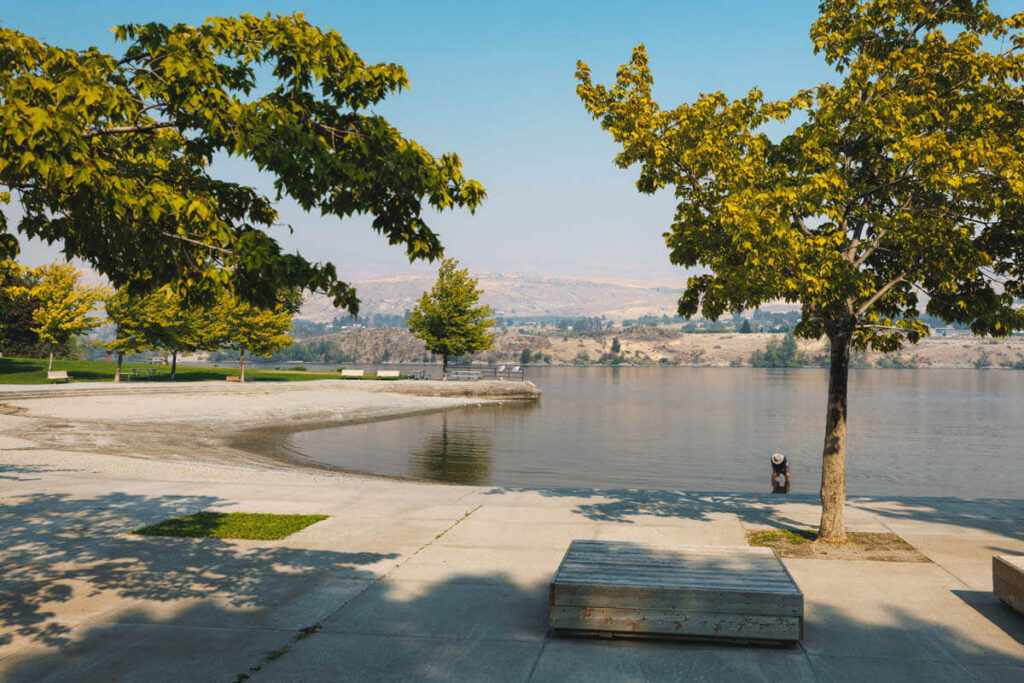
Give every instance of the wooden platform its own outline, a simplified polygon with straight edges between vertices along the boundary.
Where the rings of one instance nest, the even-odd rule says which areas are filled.
[[[550,587],[550,626],[558,632],[628,636],[668,636],[766,642],[795,642],[803,636],[803,595],[772,549],[741,546],[682,546],[658,547],[637,543],[577,540],[572,542]]]
[[[993,592],[1002,601],[1020,613],[1024,614],[1024,556],[1004,556],[993,556]]]

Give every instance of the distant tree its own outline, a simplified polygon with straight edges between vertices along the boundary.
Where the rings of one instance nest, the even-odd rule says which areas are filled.
[[[239,356],[240,381],[245,382],[245,360],[247,352],[259,356],[269,356],[291,345],[293,340],[288,334],[293,314],[301,302],[295,303],[296,294],[278,295],[278,304],[271,308],[260,308],[229,294],[223,294],[215,306],[199,313],[201,321],[196,325],[199,331],[197,343],[200,349],[214,346],[222,346],[238,350]]]
[[[754,367],[770,367],[775,368],[798,367],[808,365],[809,361],[803,355],[799,353],[796,341],[792,334],[785,334],[781,340],[770,339],[767,343],[765,350],[752,352],[749,363]]]
[[[39,336],[33,329],[34,323],[33,315],[38,306],[38,301],[28,294],[33,284],[31,272],[27,269],[10,260],[0,260],[0,353],[20,355],[33,355],[38,352]]]
[[[532,359],[533,354],[531,349],[527,347],[522,350],[519,357],[519,361],[520,365],[525,365],[530,363]]]
[[[744,319],[739,331],[745,334],[752,333],[753,331],[750,321],[746,319]]]
[[[204,337],[208,336],[200,329],[205,320],[212,320],[215,316],[202,307],[187,307],[184,300],[174,292],[160,290],[146,294],[132,294],[127,287],[121,287],[107,301],[106,306],[108,318],[115,323],[115,339],[111,342],[103,342],[99,344],[113,351],[118,351],[118,362],[114,381],[119,381],[121,363],[125,354],[139,353],[151,349],[158,349],[171,355],[171,380],[175,378],[178,353],[196,350],[202,347]]]
[[[105,301],[105,307],[108,319],[115,326],[114,339],[102,342],[102,346],[117,353],[114,382],[120,382],[123,359],[126,354],[140,353],[152,348],[152,341],[145,335],[146,327],[144,321],[146,317],[144,298],[130,296],[125,288],[120,288],[111,294]]]
[[[34,284],[24,292],[39,303],[33,314],[33,330],[49,349],[49,360],[48,371],[52,370],[55,348],[101,325],[104,318],[91,315],[109,292],[108,288],[81,285],[79,270],[72,265],[55,262],[33,270]]]
[[[611,351],[614,355],[620,352],[621,348],[620,340],[617,337],[613,339],[611,347]]]
[[[425,292],[408,316],[408,324],[414,336],[422,340],[431,352],[441,355],[443,360],[443,376],[446,380],[449,357],[456,357],[489,349],[493,342],[494,335],[487,332],[491,324],[492,311],[487,305],[477,306],[481,291],[476,289],[478,281],[470,277],[467,269],[457,269],[458,260],[444,258],[439,269],[438,278],[430,292]]]
[[[463,176],[461,160],[452,153],[436,158],[374,111],[386,97],[409,87],[406,70],[394,64],[368,64],[347,46],[338,32],[313,26],[300,15],[212,17],[200,25],[146,23],[116,26],[112,37],[125,46],[122,54],[60,48],[0,25],[0,205],[18,201],[17,231],[62,246],[65,254],[89,262],[118,286],[129,284],[138,292],[170,284],[183,291],[203,290],[209,301],[221,288],[230,288],[240,297],[272,308],[278,291],[296,286],[324,292],[337,304],[357,313],[359,301],[353,288],[338,278],[335,267],[283,251],[270,229],[280,221],[273,198],[250,186],[221,180],[209,170],[212,158],[229,155],[250,162],[272,178],[277,201],[286,197],[302,208],[342,220],[357,215],[369,215],[372,227],[394,245],[404,245],[411,260],[441,256],[440,240],[424,221],[424,210],[475,209],[486,196],[482,185]],[[13,257],[18,243],[6,229],[12,216],[0,212],[0,257]]]
[[[779,299],[802,304],[802,318],[795,332],[805,338],[829,337],[832,345],[822,466],[820,539],[845,539],[845,447],[851,350],[870,347],[888,353],[927,334],[917,292],[927,293],[926,311],[947,321],[969,323],[976,334],[1006,335],[1024,327],[1024,314],[1012,304],[1024,291],[1024,112],[1021,89],[1024,62],[1024,12],[1007,19],[990,11],[985,0],[902,0],[890,2],[823,0],[810,33],[815,48],[836,71],[836,77],[781,101],[768,102],[757,88],[735,101],[716,91],[673,109],[662,110],[652,97],[653,80],[643,45],[637,47],[611,87],[593,84],[588,66],[578,62],[578,93],[588,110],[623,148],[615,163],[641,166],[638,190],[649,194],[672,184],[678,202],[668,239],[673,264],[705,270],[691,277],[679,303],[679,314],[692,317],[699,311],[711,319]],[[766,127],[795,118],[792,132],[775,142],[765,132]]]

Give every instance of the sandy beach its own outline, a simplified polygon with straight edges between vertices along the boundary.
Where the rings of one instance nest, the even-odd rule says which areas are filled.
[[[536,400],[541,392],[530,382],[353,381],[318,381],[287,383],[254,382],[243,385],[211,382],[169,385],[163,383],[42,385],[0,386],[0,444],[5,462],[32,463],[53,467],[83,468],[123,476],[130,473],[153,478],[196,478],[213,481],[264,480],[266,470],[273,470],[276,480],[316,480],[341,474],[314,463],[300,462],[271,448],[274,435],[306,429],[367,422],[504,401]]]

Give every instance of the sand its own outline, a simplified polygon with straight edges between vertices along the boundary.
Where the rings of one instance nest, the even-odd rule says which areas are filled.
[[[299,383],[227,385],[215,382],[169,385],[160,383],[9,386],[0,388],[0,464],[44,466],[48,468],[87,469],[96,473],[159,479],[260,480],[261,472],[273,471],[275,480],[318,480],[347,474],[303,459],[274,447],[284,434],[300,430],[366,422],[512,400],[535,400],[540,392],[529,382],[422,382],[316,381]]]

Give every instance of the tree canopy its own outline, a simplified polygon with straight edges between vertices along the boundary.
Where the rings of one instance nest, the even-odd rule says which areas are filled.
[[[37,305],[33,312],[33,329],[41,342],[49,346],[49,369],[52,369],[55,349],[72,339],[101,325],[104,319],[100,316],[91,315],[109,293],[108,288],[83,285],[80,281],[80,273],[73,265],[55,263],[32,270],[31,286],[23,290],[25,295],[36,301]]]
[[[464,176],[460,159],[454,153],[435,157],[371,111],[374,104],[409,85],[405,70],[393,64],[367,65],[334,30],[314,27],[301,14],[258,17],[247,14],[232,18],[210,18],[201,26],[149,24],[115,26],[114,36],[126,46],[122,55],[108,55],[95,48],[78,51],[50,45],[9,28],[0,29],[0,205],[16,201],[22,213],[13,227],[10,208],[0,213],[0,257],[14,257],[18,244],[10,229],[62,246],[65,255],[90,263],[117,285],[141,292],[163,286],[209,297],[226,288],[257,304],[272,306],[280,289],[300,287],[329,294],[336,304],[356,313],[359,301],[352,287],[339,279],[335,266],[285,252],[268,230],[279,221],[273,202],[287,196],[305,210],[344,219],[360,214],[372,215],[372,227],[392,244],[404,246],[410,259],[439,257],[443,246],[423,218],[423,209],[476,208],[486,195],[481,184]],[[214,177],[212,164],[219,155],[243,158],[273,177],[276,196],[268,197],[247,186]]]
[[[494,313],[487,305],[477,306],[481,291],[476,289],[478,280],[470,277],[467,269],[458,269],[458,260],[444,258],[440,267],[437,280],[430,292],[425,292],[408,317],[408,324],[414,336],[422,340],[430,351],[443,356],[443,373],[446,378],[448,359],[488,349],[493,343],[494,335],[487,332],[492,323],[490,316]]]
[[[712,319],[778,299],[801,303],[803,316],[794,333],[804,337],[829,336],[832,354],[822,485],[822,538],[843,538],[844,454],[849,353],[852,347],[892,351],[927,334],[921,310],[946,320],[969,324],[976,334],[1006,335],[1024,326],[1024,315],[1013,303],[1024,291],[1024,49],[1024,12],[1006,19],[990,11],[985,0],[907,0],[871,2],[825,0],[810,33],[814,48],[836,72],[836,80],[803,90],[784,100],[768,101],[757,87],[735,100],[720,92],[701,94],[694,102],[663,110],[652,97],[653,79],[643,44],[637,47],[610,87],[593,83],[588,66],[577,63],[578,93],[587,109],[623,148],[614,161],[621,167],[640,166],[638,190],[649,194],[671,185],[679,204],[666,239],[673,264],[701,269],[689,280],[679,302],[680,315],[702,314]],[[774,121],[793,131],[773,140],[763,129]]]

